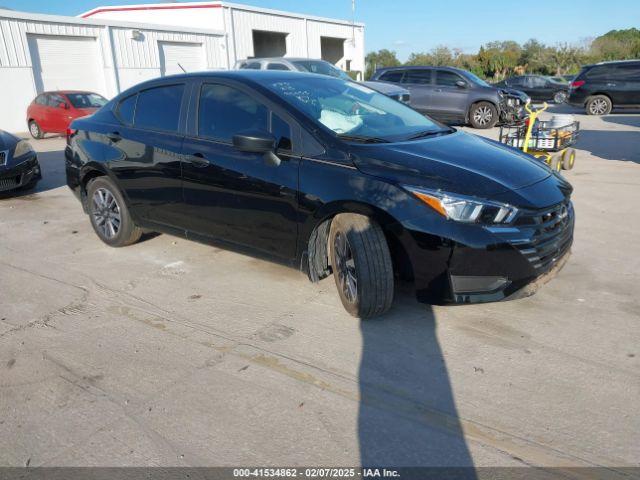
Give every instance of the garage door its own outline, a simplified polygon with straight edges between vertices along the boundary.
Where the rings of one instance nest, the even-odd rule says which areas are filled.
[[[189,43],[159,42],[161,70],[161,75],[163,76],[186,72],[192,72],[205,70],[206,66],[204,60],[203,49],[202,44],[196,43]]]
[[[28,35],[28,41],[31,54],[36,87],[39,93],[43,91],[75,89],[92,91],[106,95],[104,72],[99,49],[95,38],[85,37]]]

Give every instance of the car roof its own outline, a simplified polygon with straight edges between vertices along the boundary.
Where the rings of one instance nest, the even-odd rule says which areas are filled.
[[[283,61],[287,62],[298,61],[318,61],[326,63],[330,63],[325,60],[321,59],[312,58],[298,57],[259,57],[257,58],[251,58],[244,60],[239,61],[242,62],[247,62],[258,61],[256,62],[265,61]]]
[[[593,64],[586,65],[582,68],[586,68],[605,65],[607,65],[626,64],[631,63],[640,63],[640,59],[631,59],[627,60],[604,61]]]
[[[331,79],[340,80],[337,78],[318,74],[287,70],[262,70],[243,69],[239,70],[224,70],[192,72],[172,75],[152,79],[138,84],[119,94],[116,98],[121,98],[130,94],[155,86],[166,85],[174,82],[196,78],[223,79],[234,80],[248,83],[252,82],[258,84],[267,81],[295,79],[303,76],[314,77],[324,79]]]
[[[383,71],[404,70],[429,69],[437,69],[453,71],[460,73],[465,73],[468,71],[456,67],[446,66],[419,65],[412,65],[408,66],[387,67],[376,69],[381,72]]]

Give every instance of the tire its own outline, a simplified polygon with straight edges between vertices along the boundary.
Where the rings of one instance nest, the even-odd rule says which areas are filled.
[[[607,96],[603,95],[594,95],[596,96],[589,97],[585,105],[587,115],[605,115],[610,113],[612,109],[612,102]]]
[[[330,257],[337,289],[344,308],[352,315],[363,319],[381,315],[391,307],[394,293],[394,280],[392,262],[388,245],[381,227],[371,219],[361,214],[338,214],[332,221],[329,234],[329,243]]]
[[[570,148],[572,149],[568,149],[563,153],[562,158],[562,168],[565,170],[570,170],[574,167],[575,161],[576,153],[575,149]]]
[[[554,95],[553,99],[555,104],[561,104],[566,102],[567,98],[567,93],[564,91],[559,91],[554,94]]]
[[[29,130],[30,135],[35,139],[42,139],[44,135],[44,133],[37,122],[34,120],[32,120],[28,122]]]
[[[130,245],[138,241],[143,233],[141,228],[137,227],[132,220],[121,192],[107,176],[102,176],[91,180],[87,187],[87,195],[88,209],[91,223],[94,230],[100,239],[109,246],[118,247]]]
[[[482,129],[486,129],[494,127],[497,123],[499,119],[498,116],[498,112],[495,106],[489,102],[483,101],[475,104],[470,108],[469,121],[473,128]]]
[[[549,165],[554,171],[559,172],[562,170],[562,159],[557,155],[556,155],[552,157]]]

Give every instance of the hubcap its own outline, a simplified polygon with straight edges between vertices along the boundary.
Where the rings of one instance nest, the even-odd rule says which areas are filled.
[[[34,123],[32,122],[30,126],[30,129],[33,136],[37,136],[39,132],[38,126]]]
[[[119,231],[121,223],[121,217],[119,205],[111,192],[104,188],[100,188],[93,194],[93,206],[92,213],[95,223],[106,238],[110,239],[115,237]]]
[[[606,101],[600,98],[595,100],[591,103],[591,111],[592,113],[600,115],[605,113],[607,109],[607,105]]]
[[[554,99],[555,103],[562,103],[564,102],[566,98],[566,94],[562,93],[557,93]]]
[[[493,114],[490,108],[486,106],[483,106],[476,109],[474,113],[474,119],[478,125],[486,125],[490,123],[492,119]]]
[[[357,298],[357,278],[354,259],[350,245],[346,237],[343,233],[339,232],[336,236],[334,242],[334,249],[336,261],[336,273],[338,277],[339,285],[345,297],[350,303],[354,303]]]

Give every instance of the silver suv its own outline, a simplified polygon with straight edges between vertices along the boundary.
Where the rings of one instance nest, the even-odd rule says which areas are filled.
[[[235,69],[276,70],[298,71],[326,75],[348,80],[353,80],[347,73],[337,68],[332,64],[326,61],[306,58],[273,57],[271,58],[256,58],[244,60],[236,62]],[[360,82],[370,88],[401,102],[408,104],[410,103],[410,94],[409,90],[399,86],[384,82],[370,81]]]

